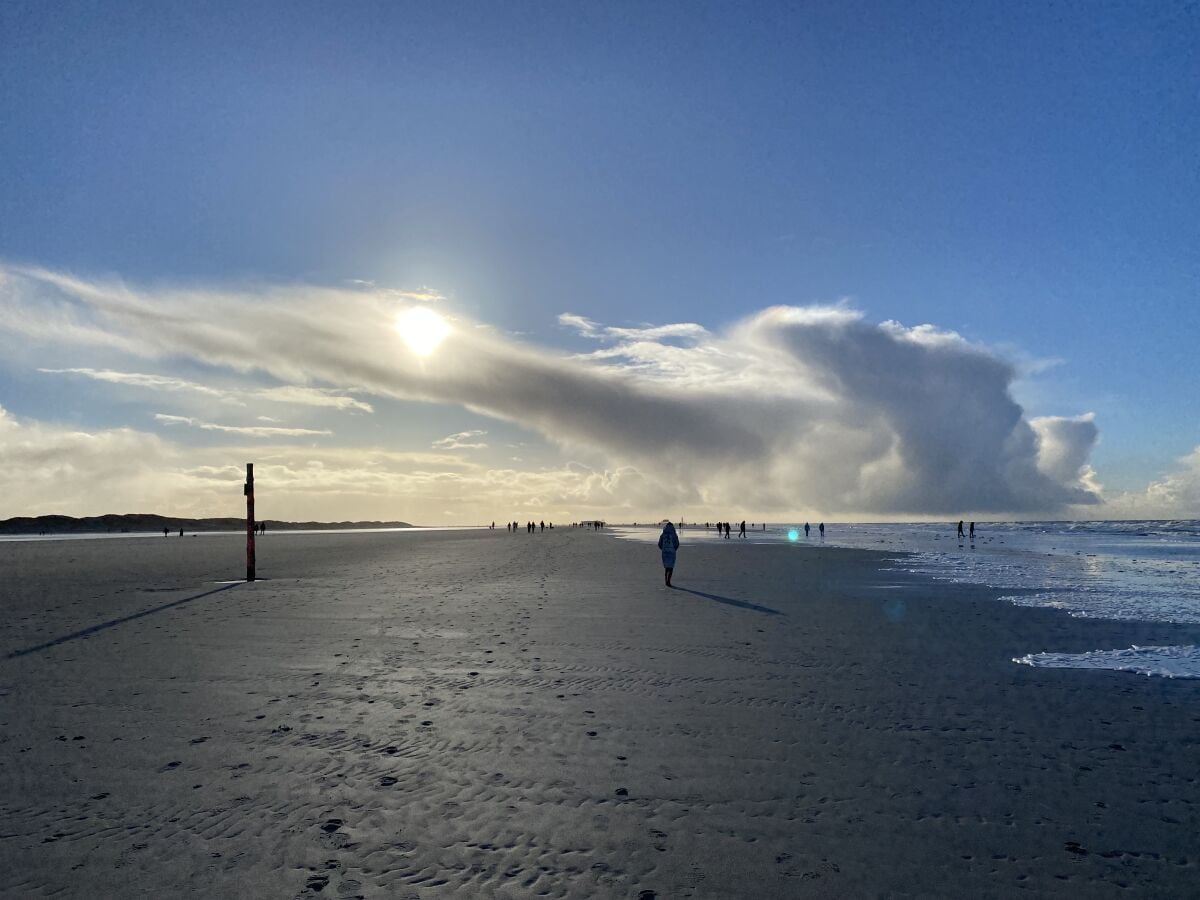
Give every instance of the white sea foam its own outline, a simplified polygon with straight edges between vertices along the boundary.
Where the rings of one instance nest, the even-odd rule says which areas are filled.
[[[1185,646],[1133,647],[1123,650],[1099,650],[1082,653],[1037,653],[1015,658],[1014,662],[1036,667],[1059,668],[1103,669],[1170,678],[1200,678],[1200,647],[1192,645]]]

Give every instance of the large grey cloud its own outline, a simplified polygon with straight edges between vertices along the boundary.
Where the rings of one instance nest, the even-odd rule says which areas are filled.
[[[598,344],[593,352],[570,355],[514,341],[485,326],[460,319],[439,352],[423,359],[408,352],[391,327],[400,304],[390,293],[290,286],[239,290],[137,290],[122,284],[87,281],[50,272],[10,270],[0,275],[0,327],[40,339],[95,343],[149,358],[185,357],[240,372],[262,371],[288,383],[455,404],[536,430],[563,446],[588,450],[627,475],[628,506],[672,497],[680,508],[807,510],[848,514],[1044,513],[1096,502],[1085,461],[1097,434],[1091,420],[1028,419],[1010,394],[1016,368],[991,350],[932,327],[874,323],[847,307],[772,307],[717,335],[690,323],[662,323],[644,328],[607,328],[577,315],[561,320]]]

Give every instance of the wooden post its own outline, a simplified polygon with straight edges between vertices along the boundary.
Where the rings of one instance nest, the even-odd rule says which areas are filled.
[[[247,509],[247,546],[246,550],[247,556],[247,568],[246,581],[251,582],[255,581],[255,521],[253,464],[249,463],[246,466],[246,481],[244,485],[244,493],[246,497]]]

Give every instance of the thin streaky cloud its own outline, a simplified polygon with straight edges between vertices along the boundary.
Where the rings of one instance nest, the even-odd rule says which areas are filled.
[[[234,426],[208,422],[191,417],[157,413],[153,417],[163,425],[174,426],[181,425],[199,429],[259,438],[317,436],[329,436],[333,434],[331,430],[264,426]]]
[[[356,410],[370,413],[374,411],[372,404],[338,392],[325,389],[287,385],[277,387],[258,389],[248,392],[249,396],[274,402],[319,407],[327,407],[342,410]]]
[[[487,443],[475,440],[475,439],[487,435],[487,430],[469,430],[450,435],[435,441],[430,445],[434,449],[448,450],[465,449],[484,449],[488,447]]]
[[[258,399],[277,403],[367,412],[374,412],[372,404],[334,390],[292,385],[285,385],[267,388],[227,389],[215,388],[192,381],[168,376],[79,367],[81,368],[38,368],[39,373],[77,375],[103,382],[169,392],[191,392],[218,399],[224,402],[245,406],[247,400]]]
[[[410,290],[388,289],[384,293],[397,299],[410,301],[431,303],[443,301],[447,299],[442,293],[430,288],[421,288],[416,290]]]
[[[586,317],[572,313],[566,312],[558,315],[557,320],[559,325],[573,330],[583,337],[599,340],[612,340],[624,342],[649,341],[658,341],[674,338],[698,341],[711,335],[707,328],[695,323],[672,323],[661,325],[644,324],[639,326],[606,326]]]
[[[38,372],[48,374],[78,375],[102,382],[132,386],[154,390],[173,392],[192,392],[216,398],[226,402],[242,403],[232,392],[217,389],[194,382],[168,376],[87,368],[37,368]]]

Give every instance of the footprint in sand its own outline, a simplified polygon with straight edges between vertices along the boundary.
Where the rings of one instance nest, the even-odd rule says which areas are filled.
[[[321,892],[329,884],[329,876],[318,874],[309,877],[304,888],[308,891]]]

